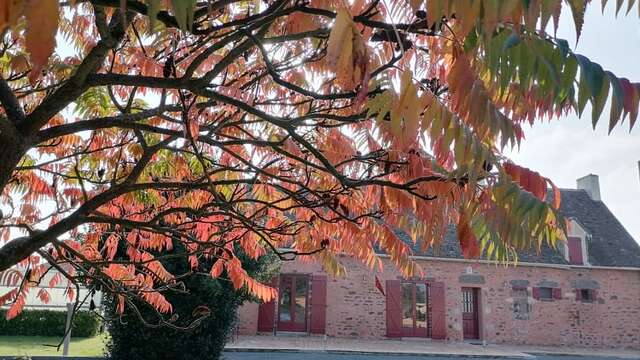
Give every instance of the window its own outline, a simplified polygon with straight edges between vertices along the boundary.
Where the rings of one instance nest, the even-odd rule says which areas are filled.
[[[541,299],[553,299],[553,288],[545,287],[540,287],[539,290],[538,294],[539,294],[538,298]]]
[[[526,287],[515,287],[515,285],[512,289],[512,296],[515,298],[520,298],[524,297],[524,298],[528,297],[528,291]]]
[[[533,287],[533,297],[536,299],[549,301],[562,299],[562,294],[560,288],[548,287]]]
[[[428,288],[426,283],[414,282],[404,282],[401,284],[402,308],[402,335],[409,337],[427,337],[428,333]]]
[[[587,303],[594,302],[596,301],[597,293],[597,291],[593,289],[576,289],[576,300]]]
[[[513,301],[512,308],[514,319],[519,320],[528,320],[531,308],[528,299],[528,289],[525,287],[515,287],[515,285],[512,289],[512,293]]]

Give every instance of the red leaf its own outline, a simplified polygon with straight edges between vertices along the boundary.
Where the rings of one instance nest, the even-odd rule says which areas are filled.
[[[43,288],[38,291],[37,296],[44,304],[49,303],[50,299],[49,293],[46,291],[47,290]]]
[[[524,190],[531,192],[535,196],[542,201],[545,201],[546,197],[546,183],[548,180],[537,172],[531,170],[509,162],[502,165],[505,171],[513,180],[513,181],[519,184]]]
[[[25,301],[27,293],[26,291],[21,291],[17,296],[17,297],[14,302],[8,310],[6,314],[6,320],[10,320],[16,317],[23,309],[25,305]]]
[[[480,255],[480,251],[477,239],[470,226],[468,218],[466,213],[462,211],[459,218],[456,230],[457,230],[457,236],[461,247],[462,253],[465,258],[476,258]]]

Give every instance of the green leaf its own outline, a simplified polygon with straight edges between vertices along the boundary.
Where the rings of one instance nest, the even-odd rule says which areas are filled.
[[[603,86],[604,80],[604,72],[602,68],[599,64],[592,62],[587,58],[581,55],[575,55],[578,62],[580,66],[581,73],[585,80],[589,90],[592,97],[598,96],[600,93]]]
[[[160,0],[147,0],[147,16],[149,17],[150,25],[150,30],[149,28],[150,33],[152,33],[157,23],[157,15],[159,11],[160,5]]]
[[[609,128],[608,132],[610,133],[620,120],[622,115],[624,100],[624,92],[621,84],[619,79],[615,75],[609,71],[605,71],[611,85],[612,93],[611,110],[610,115]]]
[[[570,52],[570,49],[568,41],[564,39],[556,39],[556,42],[558,47],[561,51],[563,58],[567,58]]]
[[[172,4],[174,15],[178,24],[179,28],[184,31],[191,31],[192,26],[193,22],[194,11],[196,0],[172,0],[171,2]]]
[[[502,50],[503,52],[519,44],[520,42],[520,38],[515,32],[510,34],[504,42]]]
[[[581,55],[575,55],[576,58],[580,66],[581,74],[581,79],[579,87],[580,91],[578,101],[578,113],[581,114],[587,97],[591,99],[592,105],[592,122],[594,129],[602,112],[608,96],[609,88],[609,83],[605,76],[605,72],[599,64],[592,62],[587,58]]]
[[[600,91],[597,96],[594,96],[592,100],[592,123],[594,130],[604,108],[604,106],[608,97],[609,89],[609,82],[603,79],[603,83]]]
[[[587,83],[585,78],[582,75],[580,81],[578,85],[578,89],[577,110],[578,116],[581,117],[590,96],[591,95],[588,89]]]
[[[580,37],[584,20],[584,15],[586,10],[587,0],[569,0],[570,9],[571,9],[573,17],[576,30],[576,44]]]
[[[540,5],[541,9],[541,19],[540,17],[541,25],[540,29],[546,29],[548,23],[556,7],[557,2],[553,0],[542,0]]]

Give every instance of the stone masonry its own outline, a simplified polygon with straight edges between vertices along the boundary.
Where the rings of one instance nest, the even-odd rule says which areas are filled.
[[[480,289],[480,339],[489,343],[599,347],[640,348],[640,269],[622,269],[540,264],[498,265],[475,261],[429,258],[417,259],[422,268],[426,279],[445,283],[447,341],[462,341],[461,287],[476,287]],[[374,274],[383,282],[401,277],[393,265],[384,258],[384,271],[376,272],[345,256],[342,261],[348,270],[347,276],[336,278],[329,276],[327,286],[326,335],[334,337],[352,337],[382,340],[386,335],[386,298],[375,287]],[[254,335],[257,331],[258,304],[245,304],[239,311],[239,329],[241,334]],[[296,261],[283,264],[282,273],[324,274],[321,267],[314,263]],[[561,288],[563,298],[552,300],[534,300],[531,288],[536,286],[552,286]],[[576,300],[576,287],[597,289],[597,297],[592,303]],[[515,298],[514,286],[526,287],[526,292],[520,291]]]

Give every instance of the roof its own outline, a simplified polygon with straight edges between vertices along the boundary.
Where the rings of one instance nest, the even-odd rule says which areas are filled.
[[[596,266],[633,267],[640,267],[640,246],[602,201],[593,201],[585,190],[566,189],[561,191],[561,213],[568,218],[575,218],[580,224],[591,236],[587,243],[590,264]]]
[[[640,246],[611,212],[603,202],[592,200],[585,190],[561,189],[561,202],[560,213],[566,218],[573,218],[591,235],[587,240],[587,247],[590,265],[597,266],[624,267],[640,267]],[[448,258],[463,258],[456,234],[455,227],[450,225],[442,244],[421,252],[418,245],[414,245],[408,236],[401,231],[397,234],[413,245],[414,255]],[[538,253],[533,250],[519,253],[517,259],[521,262],[559,264],[568,264],[563,255],[558,251],[545,244]]]

